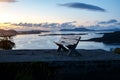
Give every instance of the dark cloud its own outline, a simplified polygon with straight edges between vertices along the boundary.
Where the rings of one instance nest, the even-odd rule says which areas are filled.
[[[116,23],[116,25],[120,25],[120,21],[119,23]]]
[[[109,30],[112,29],[110,30],[114,29],[112,30],[119,29],[120,31],[120,21],[115,19],[112,19],[108,21],[101,21],[96,24],[88,26],[86,26],[90,29],[97,30]],[[101,25],[102,24],[104,25]]]
[[[79,26],[80,25],[76,25],[74,24],[78,22],[74,21],[61,23],[46,23],[48,22],[44,23],[39,23],[37,24],[33,23],[35,24],[31,23],[26,23],[12,24],[12,25],[16,26],[20,26],[25,28],[28,29],[28,28],[35,29],[41,29],[41,28],[53,30],[68,29],[73,29],[77,27],[81,27],[82,29],[82,27],[93,30],[103,30],[112,29],[116,29],[116,28],[120,29],[120,21],[118,21],[114,19],[107,21],[103,21],[105,22],[106,25],[102,25],[97,23],[98,24],[94,23],[96,24],[92,24],[87,26],[83,25]],[[112,23],[114,24],[107,24],[106,23]],[[101,22],[103,22],[102,20]]]
[[[59,29],[69,29],[77,27],[77,26],[73,24],[77,22],[75,21],[71,21],[73,22],[66,22],[59,24],[61,23],[42,23],[36,24],[28,23],[24,23],[14,24],[12,25],[18,26],[31,27],[41,27],[54,29],[58,28]]]
[[[112,19],[108,21],[103,21],[97,23],[99,24],[109,24],[119,22],[117,20],[113,19]]]
[[[55,29],[56,28],[67,29],[77,27],[73,24],[77,22],[75,21],[71,21],[73,22],[67,22],[59,24],[61,23],[40,23],[42,24],[38,27],[51,28]]]
[[[59,4],[60,6],[64,6],[72,8],[84,9],[88,10],[97,11],[105,12],[106,10],[100,7],[94,5],[82,3],[75,2],[77,3],[69,3],[63,4]]]
[[[0,2],[17,2],[17,0],[0,0]]]
[[[77,26],[73,24],[77,22],[75,21],[71,21],[73,22],[67,22],[60,24],[60,28],[63,29],[71,29],[76,27]]]

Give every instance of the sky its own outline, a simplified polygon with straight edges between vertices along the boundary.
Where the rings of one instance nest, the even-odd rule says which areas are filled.
[[[42,23],[47,23],[46,27],[47,25],[49,28],[49,24],[56,23],[55,25],[60,25],[59,27],[64,24],[65,24],[77,27],[82,26],[88,26],[86,27],[95,26],[116,26],[116,25],[119,26],[120,24],[120,4],[119,6],[120,0],[0,0],[0,20],[1,26],[7,26],[2,24],[5,23],[18,23],[16,24],[23,23],[37,23],[35,24]]]

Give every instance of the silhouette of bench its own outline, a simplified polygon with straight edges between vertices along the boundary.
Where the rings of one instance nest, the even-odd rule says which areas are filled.
[[[79,36],[71,35],[73,36],[62,36],[58,42],[54,42],[58,47],[58,51],[57,49],[58,53],[60,51],[68,51],[68,55],[70,55],[72,53],[80,53],[78,52],[77,52],[76,48],[79,42],[81,37]]]

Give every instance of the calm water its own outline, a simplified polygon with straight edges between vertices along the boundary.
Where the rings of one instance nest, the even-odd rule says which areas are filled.
[[[48,36],[39,36],[39,34],[31,34],[27,35],[18,35],[14,37],[14,42],[16,43],[16,47],[13,49],[57,49],[57,46],[52,42],[56,41],[60,41],[59,40],[61,36],[60,35]],[[101,49],[108,50],[108,51],[113,48],[120,47],[120,45],[107,45],[102,43],[96,42],[79,42],[78,47],[77,45],[77,49]],[[104,35],[102,34],[96,34],[96,32],[51,32],[52,34],[59,33],[59,34],[62,33],[66,34],[71,33],[87,33],[87,35],[81,35],[82,39],[81,37],[82,40],[87,39],[93,38],[96,37],[101,37]],[[46,33],[42,33],[42,34],[46,34]],[[47,33],[47,34],[51,34],[49,33]]]

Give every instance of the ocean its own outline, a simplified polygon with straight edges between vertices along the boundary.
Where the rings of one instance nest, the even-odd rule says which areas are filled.
[[[47,33],[45,32],[44,34],[44,32],[40,34],[32,34],[22,35],[18,35],[14,37],[13,36],[13,41],[14,41],[16,45],[14,49],[13,47],[13,50],[26,49],[57,49],[57,45],[53,42],[56,41],[56,42],[60,40],[61,35],[49,35],[52,34],[80,34],[81,38],[81,40],[89,39],[98,37],[102,37],[104,35],[102,34],[98,34],[101,33],[106,33],[109,31],[105,32],[107,31],[98,31],[100,32],[96,31],[98,32],[94,31],[79,31],[81,32],[77,31],[78,32],[72,31],[52,31]],[[102,49],[108,51],[109,51],[115,48],[120,47],[120,45],[106,44],[102,43],[102,42],[86,41],[80,41],[78,45],[77,44],[77,49],[85,49],[89,50],[94,49]],[[81,33],[85,33],[85,35],[81,35]]]

